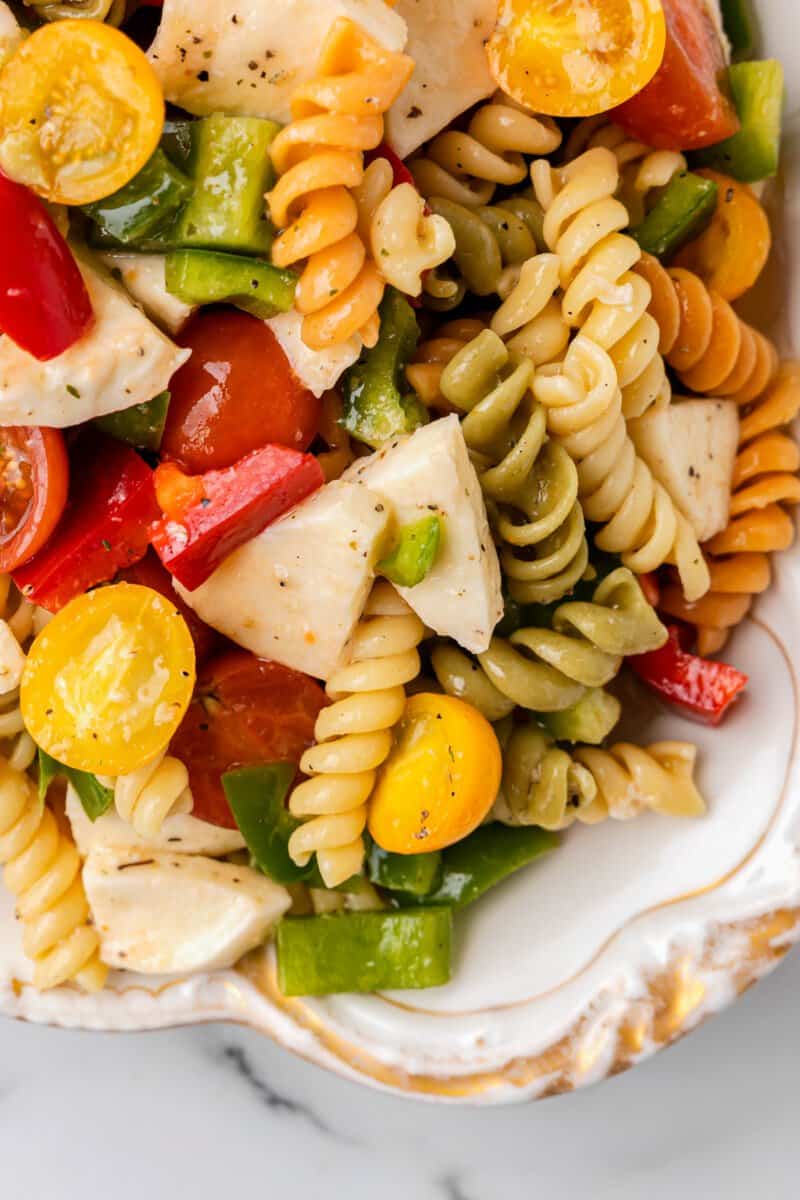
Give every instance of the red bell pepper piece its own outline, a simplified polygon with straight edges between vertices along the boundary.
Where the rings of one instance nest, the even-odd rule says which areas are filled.
[[[649,572],[638,576],[638,581],[647,602],[654,608],[658,606],[660,599],[660,587],[657,574],[654,572]]]
[[[154,550],[150,548],[145,556],[138,562],[120,571],[118,576],[120,580],[148,587],[164,596],[178,609],[186,622],[195,647],[196,660],[199,666],[224,645],[224,640],[220,634],[205,623],[186,603],[173,587],[173,579],[158,558]]]
[[[700,722],[714,726],[719,724],[729,709],[739,697],[748,683],[748,676],[727,664],[707,659],[688,653],[681,647],[679,629],[669,625],[669,641],[659,649],[627,660],[637,676],[665,701]]]
[[[200,586],[232,551],[259,533],[270,523],[322,485],[324,478],[318,459],[280,445],[268,445],[245,456],[232,466],[195,476],[187,476],[172,462],[163,463],[156,469],[156,485],[159,502],[165,515],[154,530],[152,542],[163,564],[182,585],[191,591]]]
[[[160,516],[155,494],[152,470],[133,449],[112,439],[92,434],[81,439],[71,469],[71,489],[65,512],[51,537],[36,555],[13,573],[14,581],[27,597],[54,613],[71,599],[98,584],[112,579],[120,569],[142,558],[147,551],[152,525]]]
[[[374,149],[365,153],[365,165],[368,165],[377,158],[385,158],[391,166],[393,174],[393,187],[403,183],[409,183],[416,188],[415,182],[412,173],[391,147],[386,142],[382,142]]]
[[[0,329],[24,350],[39,360],[48,360],[62,353],[80,338],[93,322],[93,311],[86,285],[73,255],[43,204],[30,190],[0,174]]]

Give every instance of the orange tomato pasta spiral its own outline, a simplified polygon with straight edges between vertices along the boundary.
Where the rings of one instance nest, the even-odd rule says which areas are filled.
[[[81,877],[81,861],[74,843],[60,828],[50,808],[39,800],[35,783],[28,775],[14,768],[5,760],[0,760],[0,864],[4,865],[4,883],[16,900],[16,912],[22,923],[24,951],[34,962],[34,985],[42,991],[72,980],[88,992],[103,988],[108,971],[99,958],[100,939],[91,922],[89,908]]]
[[[630,224],[627,208],[615,197],[619,184],[619,169],[613,152],[600,146],[558,169],[542,158],[532,164],[531,175],[536,196],[545,213],[543,231],[546,246],[559,258],[563,317],[571,328],[581,328],[589,339],[610,354],[619,377],[625,418],[640,417],[651,405],[668,403],[672,395],[658,346],[659,328],[648,310],[652,293],[645,279],[632,271],[643,253],[635,240],[621,232]]]
[[[682,268],[665,268],[652,256],[645,254],[634,270],[651,286],[650,312],[657,322],[660,332],[659,349],[687,389],[697,394],[733,398],[740,406],[751,402],[763,393],[778,371],[778,357],[774,345],[763,335],[744,322],[735,312],[729,302],[712,290],[695,274]]]
[[[302,335],[307,346],[317,350],[342,343],[357,333],[368,346],[376,343],[379,325],[378,310],[385,282],[357,230],[358,212],[352,191],[360,185],[364,173],[363,152],[377,147],[383,136],[383,116],[409,80],[414,64],[407,56],[386,50],[350,19],[336,19],[323,45],[316,77],[296,89],[291,102],[292,122],[277,134],[270,152],[279,179],[267,198],[272,221],[281,232],[272,245],[272,262],[283,268],[305,261],[294,301],[303,318]]]
[[[696,604],[687,604],[676,586],[664,589],[661,604],[663,611],[697,626],[699,652],[706,656],[722,649],[732,631],[748,613],[755,597],[767,589],[771,581],[770,554],[791,547],[795,536],[794,522],[784,506],[800,502],[800,449],[787,429],[800,410],[800,363],[786,364],[765,394],[755,403],[745,407],[740,426],[739,453],[735,464],[729,525],[705,546],[710,563],[711,591]]]
[[[294,862],[303,867],[315,852],[320,873],[327,887],[334,887],[361,871],[364,854],[362,834],[367,818],[367,804],[376,780],[376,771],[389,755],[393,742],[393,729],[404,713],[406,698],[405,686],[417,677],[421,666],[417,648],[424,635],[424,626],[390,584],[380,581],[373,589],[363,617],[352,638],[350,663],[338,669],[327,683],[326,692],[334,703],[320,712],[315,727],[316,744],[304,753],[299,768],[310,777],[295,788],[289,800],[290,812],[305,822],[291,834],[288,850]]]

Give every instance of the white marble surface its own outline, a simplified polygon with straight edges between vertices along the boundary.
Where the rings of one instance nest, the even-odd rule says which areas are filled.
[[[138,1035],[66,1033],[0,1020],[0,1195],[6,1200],[132,1200],[186,1197],[196,1200],[245,1195],[286,1200],[324,1195],[343,1200],[485,1200],[509,1196],[536,1196],[546,1200],[718,1200],[760,1195],[773,1200],[796,1200],[798,1193],[798,1053],[800,1049],[800,954],[796,950],[785,964],[732,1008],[672,1049],[626,1075],[583,1092],[532,1105],[482,1110],[432,1106],[367,1091],[297,1060],[247,1030],[220,1025]]]

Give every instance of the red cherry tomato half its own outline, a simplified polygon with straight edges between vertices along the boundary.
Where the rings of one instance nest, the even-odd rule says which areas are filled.
[[[63,434],[58,430],[41,427],[13,426],[0,430],[0,572],[11,572],[30,559],[48,540],[63,513],[68,494],[69,464]]]
[[[194,698],[172,742],[172,752],[187,765],[194,799],[194,816],[229,829],[237,827],[221,785],[221,775],[234,767],[283,761],[298,764],[303,751],[312,744],[315,719],[326,701],[323,689],[314,680],[285,666],[259,658],[243,650],[232,650],[212,659],[200,673]]]
[[[615,110],[614,118],[630,135],[656,148],[679,150],[696,149],[717,143],[735,133],[740,126],[734,105],[720,84],[726,69],[724,49],[712,18],[702,0],[662,0],[667,26],[666,48],[662,64],[652,81],[637,95]]]
[[[197,664],[201,666],[222,643],[221,635],[204,623],[176,592],[169,573],[160,561],[152,547],[140,561],[122,570],[117,579],[124,581],[145,586],[157,591],[175,605],[185,620],[194,643]]]
[[[162,454],[181,463],[188,471],[199,472],[231,466],[246,454],[271,442],[305,451],[317,432],[322,402],[297,381],[276,338],[264,322],[244,313],[230,310],[209,310],[198,315],[182,334],[181,343],[192,350],[192,355],[170,382],[171,399],[167,423],[161,445]]]

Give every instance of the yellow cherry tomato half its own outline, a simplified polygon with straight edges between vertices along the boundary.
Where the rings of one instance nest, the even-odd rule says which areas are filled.
[[[497,28],[486,46],[490,71],[501,88],[519,102],[541,113],[562,117],[584,117],[603,112],[631,98],[646,86],[660,67],[666,46],[666,24],[660,0],[500,0]]]
[[[28,655],[21,686],[21,706],[24,723],[36,743],[59,762],[80,770],[113,776],[130,772],[155,757],[168,744],[190,703],[196,675],[194,646],[186,622],[173,604],[155,590],[139,585],[120,583],[79,596],[63,607],[36,638]]]
[[[703,169],[696,173],[715,182],[718,187],[716,210],[709,225],[698,238],[684,246],[671,265],[683,267],[699,275],[709,287],[726,300],[733,301],[744,295],[755,283],[765,266],[771,249],[771,231],[768,218],[760,202],[748,186],[728,176],[709,169]]]
[[[398,728],[395,746],[382,770],[370,802],[368,825],[370,834],[382,849],[405,855],[441,849],[464,838],[480,824],[496,799],[502,774],[502,758],[498,740],[490,724],[478,711],[464,701],[447,696],[423,693],[410,697]]]
[[[28,186],[47,200],[72,205],[88,204],[108,196],[129,182],[154,152],[163,129],[164,100],[159,80],[143,52],[119,30],[97,21],[71,19],[43,25],[22,43],[0,74],[0,167],[8,176]]]

